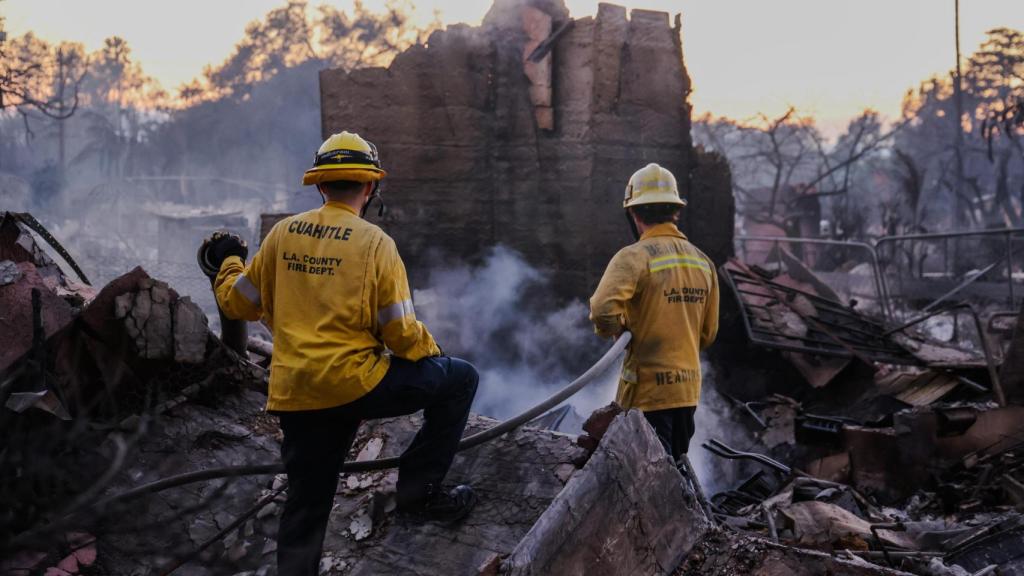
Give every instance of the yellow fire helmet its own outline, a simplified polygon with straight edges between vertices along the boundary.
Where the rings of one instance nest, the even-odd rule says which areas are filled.
[[[670,171],[655,163],[651,163],[632,174],[626,187],[623,208],[646,204],[666,203],[684,206],[688,203],[680,198],[676,179]]]
[[[303,185],[311,185],[334,181],[378,182],[385,177],[386,173],[381,167],[376,147],[355,133],[344,131],[332,135],[324,141],[315,155],[314,166],[305,172],[303,178]]]

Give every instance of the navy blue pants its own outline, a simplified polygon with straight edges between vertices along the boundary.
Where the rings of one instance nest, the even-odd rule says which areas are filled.
[[[696,407],[683,407],[670,409],[644,412],[645,417],[651,425],[669,455],[676,461],[684,454],[688,453],[688,446],[695,431],[694,418]]]
[[[435,357],[413,362],[393,357],[388,373],[373,390],[351,403],[329,409],[277,413],[284,436],[281,452],[288,479],[287,498],[280,521],[277,556],[280,576],[317,575],[326,528],[336,492],[340,468],[347,456],[362,420],[408,415],[423,409],[424,424],[401,457],[397,490],[398,505],[418,502],[425,496],[428,485],[440,486],[451,464],[465,426],[478,383],[478,373],[472,365],[458,358]]]

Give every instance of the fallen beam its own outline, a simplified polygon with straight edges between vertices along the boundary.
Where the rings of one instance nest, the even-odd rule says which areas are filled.
[[[711,525],[700,509],[697,495],[689,489],[640,411],[632,410],[615,418],[588,462],[567,484],[503,564],[501,573],[517,576],[548,574],[671,574]]]

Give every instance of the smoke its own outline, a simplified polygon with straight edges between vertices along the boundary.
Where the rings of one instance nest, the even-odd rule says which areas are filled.
[[[748,430],[737,420],[740,416],[732,405],[718,393],[715,384],[716,375],[711,365],[706,361],[702,361],[702,388],[700,402],[695,414],[695,433],[690,442],[688,456],[705,492],[708,497],[716,493],[733,488],[752,473],[755,468],[743,460],[725,460],[700,447],[703,443],[713,438],[717,439],[737,449],[745,449],[751,445],[752,438]]]
[[[500,419],[511,417],[537,403],[584,372],[612,345],[594,335],[585,302],[556,303],[549,279],[515,251],[500,246],[491,250],[479,265],[437,266],[430,271],[425,288],[414,291],[418,317],[426,324],[446,353],[472,361],[482,376],[473,411]],[[732,488],[749,474],[753,467],[740,461],[722,460],[699,446],[712,437],[739,448],[747,448],[752,440],[745,427],[737,424],[738,413],[714,388],[715,371],[704,361],[701,401],[695,416],[696,433],[690,444],[689,456],[707,495]],[[622,364],[617,361],[595,382],[567,401],[582,418],[613,400]]]
[[[574,379],[595,362],[612,343],[596,337],[588,318],[588,307],[581,301],[558,303],[548,278],[540,271],[530,266],[521,255],[500,245],[491,250],[479,265],[442,266],[431,269],[425,288],[414,291],[417,312],[447,354],[471,361],[480,372],[481,381],[474,407],[474,412],[502,419],[512,416],[537,403]],[[620,367],[616,365],[597,381],[568,401],[580,416],[586,417],[591,411],[613,400]]]

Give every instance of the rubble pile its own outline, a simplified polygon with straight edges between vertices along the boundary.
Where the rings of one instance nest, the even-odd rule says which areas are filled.
[[[847,302],[792,255],[780,250],[759,266],[732,260],[719,269],[728,294],[723,296],[724,315],[739,325],[745,342],[718,354],[751,355],[762,369],[760,377],[738,380],[723,362],[715,384],[746,432],[732,438],[735,447],[712,437],[701,446],[722,459],[717,465],[741,472],[741,481],[710,496],[711,507],[723,533],[710,536],[687,561],[680,573],[819,573],[1002,574],[1024,573],[1023,486],[1024,406],[1014,404],[1017,392],[1013,378],[1005,388],[999,376],[1015,374],[1024,359],[1011,345],[1005,353],[992,343],[998,339],[981,328],[992,323],[974,322],[979,329],[973,345],[962,338],[941,342],[921,326],[929,312],[908,311],[909,320],[901,324],[886,319],[881,308]],[[977,319],[977,313],[962,303],[950,303],[949,309],[965,309]]]
[[[287,483],[278,463],[280,432],[275,419],[265,413],[266,372],[258,364],[264,359],[237,355],[208,330],[206,318],[189,299],[137,268],[97,291],[74,284],[52,260],[36,234],[4,214],[0,267],[5,279],[0,294],[6,325],[19,332],[21,348],[0,366],[3,407],[0,411],[2,510],[0,521],[0,574],[105,574],[180,573],[199,574],[273,574],[277,524]],[[609,573],[669,573],[710,526],[694,484],[677,471],[641,414],[611,406],[592,415],[580,437],[527,426],[457,455],[448,481],[473,483],[481,504],[457,527],[411,522],[394,515],[396,470],[371,470],[343,476],[324,547],[321,571],[328,574],[579,573],[600,565]],[[377,421],[361,429],[350,459],[365,464],[399,455],[421,423],[418,416]],[[466,432],[471,434],[496,425],[491,419],[472,416]]]
[[[248,416],[263,418],[265,371],[231,353],[207,328],[206,317],[193,302],[138,268],[97,291],[66,276],[50,256],[47,235],[35,232],[26,214],[1,213],[0,224],[0,269],[19,271],[6,276],[0,291],[4,344],[0,365],[0,438],[4,444],[0,456],[2,572],[25,568],[27,573],[59,568],[60,574],[103,569],[117,574],[132,572],[112,569],[122,552],[138,560],[139,555],[110,546],[112,535],[126,529],[129,520],[141,520],[162,533],[172,519],[146,508],[144,515],[130,517],[118,506],[103,504],[103,496],[120,486],[136,484],[145,475],[132,465],[148,452],[160,455],[146,471],[152,474],[173,474],[191,457],[198,456],[200,444],[222,437],[248,439],[254,435],[233,423]],[[192,412],[180,420],[181,412],[197,404],[219,405],[224,412],[215,417]],[[269,456],[276,453],[271,431],[263,430],[264,441],[250,440],[247,449],[262,448]],[[157,442],[159,437],[197,440],[195,446]],[[147,555],[158,549],[157,539],[147,542]],[[250,458],[249,452],[234,452],[233,460]],[[218,499],[229,506],[234,489]],[[208,455],[198,462],[205,466],[218,460]],[[204,425],[210,436],[201,437]]]
[[[690,554],[675,574],[679,576],[731,576],[740,574],[754,576],[790,576],[797,574],[843,576],[895,576],[905,573],[882,567],[865,561],[856,556],[838,557],[824,553],[776,544],[760,538],[754,538],[723,531],[715,531],[701,542]]]
[[[598,572],[612,574],[878,574],[957,575],[1024,573],[1024,407],[1014,403],[1020,393],[1014,374],[1021,360],[1015,335],[1006,351],[941,342],[909,325],[897,327],[846,304],[810,271],[787,261],[776,269],[731,262],[720,270],[747,340],[735,353],[751,353],[766,369],[761,380],[731,378],[719,367],[715,387],[731,406],[730,427],[742,434],[707,440],[702,447],[720,458],[719,466],[743,473],[742,481],[705,497],[686,461],[677,470],[640,413],[610,406],[591,415],[579,437],[552,431],[570,411],[557,409],[525,427],[457,455],[448,481],[473,483],[481,503],[462,524],[447,527],[409,522],[394,514],[395,469],[371,470],[373,461],[398,456],[419,425],[419,416],[378,421],[362,428],[350,457],[365,468],[342,476],[320,566],[324,574],[541,574]],[[234,353],[210,332],[205,314],[190,300],[138,268],[98,290],[70,277],[51,255],[63,251],[23,214],[0,218],[0,293],[5,327],[0,378],[2,385],[2,570],[13,573],[110,573],[273,574],[277,524],[287,483],[278,463],[280,435],[276,420],[264,412],[269,344],[249,346],[252,356]],[[467,433],[489,429],[496,422],[474,415]]]

